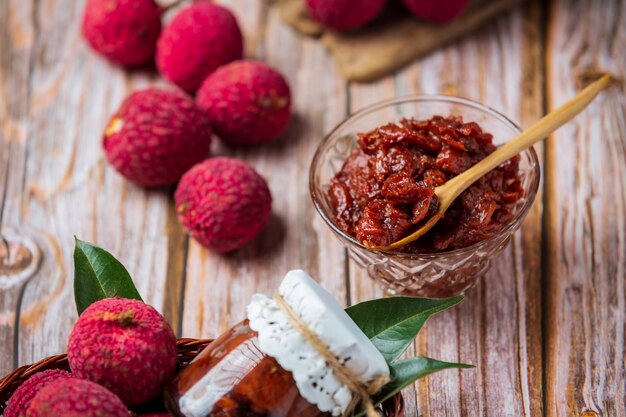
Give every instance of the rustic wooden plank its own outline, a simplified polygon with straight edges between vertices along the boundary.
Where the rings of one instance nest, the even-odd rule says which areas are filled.
[[[65,351],[68,336],[76,316],[72,292],[72,261],[73,235],[103,246],[119,257],[129,270],[145,300],[162,311],[176,325],[183,267],[174,264],[184,253],[184,245],[172,244],[183,238],[180,229],[171,227],[175,220],[170,193],[142,190],[126,182],[106,164],[100,144],[101,133],[111,114],[130,90],[153,83],[157,78],[155,74],[139,71],[128,73],[109,64],[90,50],[81,38],[77,36],[84,2],[50,1],[39,2],[32,14],[38,32],[33,48],[34,63],[30,81],[29,117],[26,136],[28,157],[27,165],[15,175],[25,175],[23,219],[37,234],[42,243],[43,261],[39,272],[26,288],[21,306],[19,363],[29,363],[51,354]],[[14,8],[23,3],[15,1]]]
[[[468,292],[465,303],[431,320],[418,340],[415,353],[452,361],[463,361],[477,365],[477,369],[468,371],[445,371],[416,383],[417,392],[405,391],[409,406],[407,415],[440,416],[474,415],[495,416],[542,416],[541,367],[541,333],[539,304],[541,197],[525,223],[523,233],[516,235],[512,243],[503,255],[494,261],[494,267],[476,288]],[[468,39],[431,55],[398,74],[393,83],[384,80],[374,93],[371,86],[356,85],[351,87],[351,110],[384,98],[415,93],[443,93],[463,96],[481,101],[526,124],[536,119],[541,114],[541,70],[540,25],[540,5],[536,2],[502,17]],[[365,272],[351,264],[351,291],[354,301],[379,295],[379,290],[373,290]],[[530,93],[520,101],[520,90]]]
[[[26,141],[29,95],[28,77],[32,61],[31,51],[36,31],[32,18],[33,2],[0,2],[0,246],[0,338],[1,342],[0,357],[0,375],[10,371],[15,365],[17,358],[15,334],[20,295],[24,284],[34,265],[28,258],[28,251],[24,253],[23,239],[28,238],[28,233],[21,221],[22,198],[24,167],[27,156]]]
[[[543,278],[542,272],[543,258],[542,250],[543,234],[543,179],[542,177],[536,199],[521,230],[516,236],[514,242],[514,267],[516,278],[516,296],[519,324],[517,328],[519,366],[521,370],[519,383],[524,411],[529,416],[540,416],[544,415],[543,378],[543,338],[541,325],[542,319],[542,292],[541,285]],[[521,128],[527,128],[545,113],[544,105],[545,97],[543,86],[545,77],[544,62],[545,14],[542,0],[535,0],[523,8],[522,71],[519,91],[521,95],[519,114]],[[543,176],[544,153],[544,143],[533,146],[538,154]]]
[[[246,149],[216,148],[216,153],[239,157],[254,166],[267,180],[273,196],[273,213],[269,224],[258,238],[233,254],[222,256],[213,253],[190,241],[184,304],[183,334],[190,337],[206,337],[215,336],[229,326],[244,318],[244,309],[254,292],[272,294],[287,271],[296,268],[303,268],[342,300],[346,299],[345,276],[345,254],[315,211],[309,197],[308,180],[308,168],[314,152],[324,133],[344,117],[345,111],[345,83],[329,71],[331,63],[322,45],[310,39],[303,39],[284,24],[274,9],[265,2],[237,1],[223,2],[236,13],[246,35],[248,56],[263,59],[285,74],[292,88],[294,119],[285,137],[272,144]]]
[[[0,374],[6,374],[14,369],[14,363],[16,359],[15,353],[15,326],[17,311],[19,296],[19,286],[16,290],[15,286],[13,289],[0,291],[0,337],[3,342],[2,347],[2,352],[0,352]]]
[[[247,55],[261,57],[285,72],[293,86],[297,118],[285,140],[259,149],[235,150],[217,147],[215,152],[242,157],[267,177],[275,199],[272,223],[257,241],[229,257],[216,256],[191,241],[186,259],[187,241],[175,218],[170,191],[146,192],[125,182],[105,164],[98,140],[109,115],[130,89],[158,82],[154,74],[122,72],[88,51],[76,34],[83,3],[45,0],[34,10],[31,1],[0,2],[0,203],[2,235],[30,236],[42,253],[41,269],[26,288],[19,318],[19,364],[65,350],[65,342],[75,316],[71,292],[72,234],[110,248],[128,266],[146,300],[162,310],[187,336],[210,337],[243,317],[243,308],[253,291],[271,293],[288,268],[304,267],[340,298],[352,302],[382,296],[380,289],[351,262],[346,286],[345,254],[309,202],[307,180],[309,162],[320,138],[350,111],[380,99],[410,92],[448,92],[482,100],[527,125],[542,112],[541,9],[539,0],[525,9],[525,17],[511,13],[469,39],[430,56],[390,80],[350,88],[333,72],[331,62],[320,44],[294,35],[265,2],[229,1],[247,32]],[[624,416],[624,280],[626,259],[625,104],[624,94],[606,95],[582,117],[555,135],[547,150],[547,255],[544,293],[546,312],[546,411],[548,416],[581,415],[585,410],[608,416]],[[483,283],[469,293],[466,303],[430,322],[417,345],[416,353],[479,364],[475,371],[441,373],[419,383],[416,391],[406,390],[408,415],[511,415],[542,416],[539,254],[541,204],[536,205],[519,234]],[[574,2],[557,1],[550,10],[548,104],[551,109],[575,93],[578,76],[590,67],[605,68],[625,79],[624,2],[579,0]],[[21,286],[0,289],[0,341],[13,339]],[[14,343],[7,343],[0,352],[0,374],[14,367]],[[182,317],[179,306],[185,269],[187,273]]]
[[[546,157],[546,224],[547,246],[545,300],[546,416],[626,416],[625,365],[624,333],[626,326],[625,273],[626,259],[626,99],[623,86],[603,94],[584,113],[555,133],[548,143]],[[547,47],[548,109],[557,107],[577,92],[581,85],[581,76],[592,71],[609,71],[622,80],[626,80],[626,1],[565,1],[557,0],[551,6]]]

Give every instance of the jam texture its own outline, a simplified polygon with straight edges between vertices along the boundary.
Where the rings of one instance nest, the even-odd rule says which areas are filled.
[[[165,399],[169,409],[176,417],[330,417],[330,413],[322,413],[316,406],[309,403],[300,395],[291,373],[285,370],[272,358],[262,353],[258,346],[257,333],[250,329],[246,320],[221,336],[204,349],[189,366],[179,373],[172,384],[165,392]],[[186,406],[188,399],[194,403],[193,407]]]
[[[345,232],[359,240],[378,246],[386,246],[408,235],[419,227],[437,210],[438,204],[435,194],[435,188],[470,168],[495,150],[492,135],[486,132],[475,122],[464,123],[462,117],[455,116],[447,117],[435,116],[428,120],[403,119],[398,123],[390,123],[365,133],[357,133],[357,146],[331,181],[328,194],[337,225]],[[458,197],[440,221],[423,237],[400,250],[410,253],[431,253],[463,248],[493,236],[514,219],[513,205],[524,195],[519,176],[519,157],[518,155],[482,177]]]

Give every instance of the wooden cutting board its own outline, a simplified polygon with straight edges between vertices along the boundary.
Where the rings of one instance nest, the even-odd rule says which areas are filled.
[[[283,20],[303,35],[319,37],[332,54],[339,72],[347,79],[353,81],[372,81],[387,75],[442,46],[476,29],[495,16],[520,4],[525,0],[473,0],[463,14],[451,22],[444,24],[431,23],[417,18],[397,3],[391,3],[383,15],[370,25],[360,30],[352,32],[339,32],[328,29],[311,19],[303,0],[281,0],[276,4]]]

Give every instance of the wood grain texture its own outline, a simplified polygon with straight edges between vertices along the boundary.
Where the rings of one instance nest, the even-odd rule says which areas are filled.
[[[129,91],[148,85],[166,85],[154,72],[124,72],[90,51],[77,33],[84,0],[0,0],[0,350],[0,373],[65,350],[66,339],[76,317],[72,295],[72,263],[73,235],[97,243],[114,253],[128,268],[144,298],[164,313],[182,336],[210,338],[244,317],[244,308],[254,291],[271,294],[288,269],[303,267],[345,304],[383,296],[382,290],[347,255],[309,202],[308,167],[320,139],[348,114],[374,102],[399,95],[440,92],[473,98],[490,105],[525,126],[575,94],[581,76],[592,70],[607,70],[626,80],[626,0],[556,0],[545,9],[541,0],[531,1],[491,22],[468,38],[429,55],[395,75],[370,84],[349,84],[335,71],[332,60],[319,40],[300,37],[282,21],[272,1],[221,0],[236,13],[246,36],[246,56],[264,59],[285,73],[293,89],[295,118],[286,136],[275,143],[255,149],[229,149],[216,144],[214,154],[242,157],[267,179],[274,198],[271,224],[248,246],[228,256],[214,255],[185,236],[176,219],[171,189],[148,191],[132,186],[105,163],[99,137],[111,114]],[[625,417],[626,378],[624,361],[626,237],[626,103],[623,88],[602,96],[593,107],[556,134],[545,148],[546,193],[539,196],[524,225],[481,283],[467,294],[465,303],[432,319],[410,353],[476,364],[475,370],[441,372],[406,390],[407,416],[582,416],[590,410],[604,417]]]
[[[3,23],[0,27],[0,235],[2,239],[0,253],[0,319],[0,373],[5,373],[15,367],[17,361],[16,342],[16,321],[19,311],[19,301],[23,286],[29,276],[18,277],[29,264],[16,265],[15,258],[23,240],[28,238],[28,232],[21,220],[24,174],[27,157],[27,138],[29,103],[29,75],[32,64],[32,49],[34,44],[35,28],[32,21],[33,3],[25,0],[19,6],[13,3],[4,2],[0,3],[0,15]]]
[[[626,415],[626,382],[624,336],[625,327],[626,223],[626,102],[623,86],[604,93],[582,114],[554,134],[547,144],[546,201],[546,229],[548,248],[546,263],[546,351],[546,415],[550,417],[581,416],[588,411],[602,416],[621,417]],[[551,5],[547,49],[548,108],[555,108],[577,92],[581,85],[581,76],[590,71],[607,71],[626,81],[626,1],[576,1],[556,1]]]

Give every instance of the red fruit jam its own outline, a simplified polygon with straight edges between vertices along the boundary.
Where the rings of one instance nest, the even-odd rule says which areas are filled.
[[[359,240],[377,246],[386,246],[408,235],[419,228],[437,209],[438,203],[434,193],[435,188],[471,167],[495,150],[491,134],[484,132],[476,122],[464,123],[462,117],[447,117],[435,116],[428,120],[402,119],[398,124],[390,123],[366,133],[358,133],[358,146],[346,160],[342,168],[331,181],[328,193],[337,225],[345,232]],[[411,253],[431,253],[463,248],[495,235],[514,219],[513,205],[524,195],[518,172],[519,155],[485,175],[459,196],[442,218],[428,233],[416,241],[403,247],[401,251]]]
[[[291,373],[282,368],[275,359],[263,353],[258,346],[258,334],[249,328],[247,320],[235,326],[204,349],[189,366],[180,372],[171,385],[165,392],[165,398],[169,411],[178,417],[330,417],[330,413],[320,412],[316,406],[306,401],[300,394]]]

